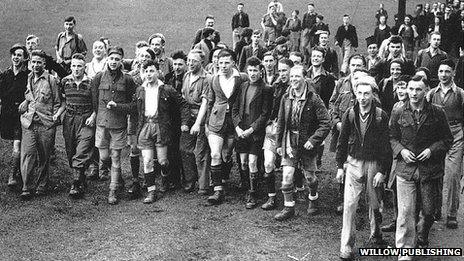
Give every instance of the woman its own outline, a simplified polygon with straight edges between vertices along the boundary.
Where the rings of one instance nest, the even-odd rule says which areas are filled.
[[[292,17],[287,20],[283,30],[289,30],[290,32],[290,51],[298,51],[299,49],[301,32],[302,28],[301,27],[301,20],[298,18],[299,12],[298,10],[294,10],[292,13]]]
[[[101,71],[105,68],[107,52],[107,47],[105,42],[101,40],[98,40],[93,43],[93,47],[92,52],[94,57],[93,57],[92,61],[86,64],[85,71],[88,77],[92,79],[97,73]]]
[[[391,33],[391,29],[386,23],[386,17],[385,15],[381,15],[379,19],[379,25],[375,28],[374,33],[375,43],[377,43],[377,46],[381,46],[382,42],[386,39],[390,37]]]
[[[390,64],[390,77],[381,80],[379,84],[380,93],[379,96],[381,102],[382,108],[389,116],[393,108],[393,107],[397,100],[396,93],[396,87],[399,79],[402,74],[403,61],[399,59],[393,59]]]

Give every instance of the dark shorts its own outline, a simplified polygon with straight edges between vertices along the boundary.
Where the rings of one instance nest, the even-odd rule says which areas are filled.
[[[304,171],[311,172],[313,172],[317,170],[317,165],[316,163],[317,155],[315,155],[311,157],[303,159],[297,155],[294,155],[296,156],[292,158],[288,156],[282,158],[281,165],[284,166],[288,166],[300,169]]]
[[[236,152],[239,153],[245,153],[249,154],[258,155],[262,152],[263,140],[255,140],[251,137],[249,137],[245,139],[239,138],[236,139],[235,148]]]
[[[18,125],[0,129],[0,136],[2,139],[9,140],[21,140],[22,136],[22,130],[20,124],[18,124]]]
[[[214,134],[214,135],[222,137],[225,140],[229,139],[233,139],[235,136],[235,128],[233,124],[232,118],[230,113],[227,113],[225,116],[224,123],[222,127],[218,132],[214,131],[210,131],[210,134]]]
[[[161,140],[159,134],[160,133],[159,124],[157,123],[146,122],[142,127],[138,137],[138,148],[142,150],[156,150],[156,147],[162,147],[167,145],[161,143]]]

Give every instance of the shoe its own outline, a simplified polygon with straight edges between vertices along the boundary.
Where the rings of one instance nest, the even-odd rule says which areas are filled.
[[[336,213],[339,215],[343,215],[343,210],[344,206],[343,208],[343,203],[340,203],[340,205],[338,205],[336,209]]]
[[[247,195],[246,205],[246,209],[252,209],[256,207],[257,205],[257,200],[255,196],[254,192],[249,192]]]
[[[187,183],[185,187],[184,186],[183,190],[185,193],[190,193],[194,191],[196,186],[195,182],[191,182]]]
[[[295,212],[294,207],[284,207],[281,212],[280,212],[276,215],[275,215],[274,219],[278,221],[283,221],[288,219],[294,216]]]
[[[78,198],[82,196],[82,190],[83,188],[77,184],[73,184],[71,187],[70,191],[69,192],[69,196],[73,198]]]
[[[276,208],[275,197],[276,196],[270,196],[268,199],[261,207],[263,210],[272,210]]]
[[[458,227],[458,223],[456,217],[447,217],[446,226],[449,229],[457,229]]]
[[[7,186],[11,189],[18,185],[18,182],[14,176],[12,172],[9,176]]]
[[[108,204],[112,205],[116,205],[118,203],[118,199],[116,195],[116,190],[111,190],[109,191],[108,200]]]
[[[381,231],[384,232],[395,232],[396,230],[396,222],[392,222],[389,224],[381,227]]]
[[[28,191],[24,191],[20,194],[20,198],[23,200],[28,200],[32,198],[32,193]]]
[[[417,248],[428,248],[429,244],[429,242],[425,240],[423,240],[419,238],[417,238]]]
[[[37,196],[45,196],[46,194],[46,190],[44,189],[36,189],[35,194]]]
[[[305,203],[307,200],[307,194],[305,189],[301,190],[297,189],[296,192],[296,201],[299,203]]]
[[[223,192],[221,191],[215,191],[214,194],[208,197],[207,201],[209,205],[219,205],[223,203],[224,197]]]
[[[149,191],[146,197],[143,201],[144,204],[150,204],[156,201],[156,191],[154,190],[150,191]]]
[[[381,234],[375,236],[373,235],[371,235],[368,240],[368,244],[367,242],[368,247],[378,247],[387,246],[387,242],[383,239]]]
[[[307,214],[310,215],[315,215],[319,213],[318,205],[318,201],[316,200],[309,200],[307,211]]]
[[[132,186],[131,186],[127,192],[129,195],[131,199],[136,199],[140,197],[141,195],[141,190],[139,182],[133,182]]]
[[[198,192],[199,195],[201,195],[205,196],[209,194],[210,193],[209,190],[205,189],[199,189]]]

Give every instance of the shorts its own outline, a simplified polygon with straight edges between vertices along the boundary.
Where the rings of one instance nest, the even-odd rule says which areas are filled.
[[[162,147],[167,145],[161,143],[159,124],[158,123],[154,123],[146,122],[142,127],[138,137],[138,148],[142,150],[156,150],[156,147]]]
[[[21,125],[19,124],[16,125],[12,127],[9,127],[1,129],[0,130],[0,136],[2,139],[9,140],[21,140],[22,138],[22,132]]]
[[[137,133],[137,122],[138,120],[136,115],[129,115],[127,121],[127,135],[136,135]]]
[[[235,136],[235,129],[230,111],[225,115],[224,123],[222,127],[218,132],[214,131],[210,131],[210,134],[213,134],[222,138],[225,140],[229,139],[233,139]]]
[[[111,129],[101,126],[97,126],[96,130],[95,139],[95,147],[102,149],[124,149],[127,145],[127,128],[115,129]]]
[[[309,156],[311,157],[306,157],[303,159],[297,155],[294,156],[296,157],[291,158],[288,156],[283,157],[281,163],[282,166],[288,166],[300,169],[304,171],[313,171],[311,172],[317,171],[317,164],[316,166],[317,155]]]
[[[258,140],[253,139],[252,137],[249,137],[244,139],[240,138],[237,138],[236,141],[235,145],[235,149],[237,153],[244,153],[256,155],[260,155],[260,154],[262,150],[263,141],[262,139]]]
[[[272,123],[266,126],[265,132],[266,132],[263,144],[263,149],[271,151],[277,154],[277,127],[277,123],[275,122]]]

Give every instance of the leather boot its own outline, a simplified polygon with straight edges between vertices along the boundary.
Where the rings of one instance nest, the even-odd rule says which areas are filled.
[[[252,209],[256,207],[257,206],[257,202],[256,193],[252,191],[250,191],[247,193],[246,208],[247,209]]]
[[[319,211],[318,206],[318,201],[317,199],[315,200],[309,200],[307,211],[307,214],[310,215],[314,215],[318,214]]]
[[[105,181],[109,179],[109,172],[111,164],[111,159],[103,160],[100,157],[99,164],[99,180],[101,181]]]
[[[276,196],[270,196],[268,199],[261,207],[263,210],[272,210],[276,208],[275,197]]]
[[[8,180],[8,184],[7,184],[9,188],[14,188],[17,184],[18,186],[18,181],[20,177],[20,157],[13,156],[13,163],[12,161],[13,167],[12,172],[10,172]]]
[[[141,195],[141,190],[140,183],[134,181],[128,191],[127,191],[131,199],[136,199],[140,197]]]
[[[276,215],[275,215],[274,219],[278,221],[283,221],[288,219],[294,216],[295,213],[294,208],[295,207],[284,207],[284,209]]]
[[[239,167],[240,176],[240,180],[238,188],[241,191],[249,190],[250,188],[249,189],[250,180],[249,175],[249,171],[248,169],[244,170],[240,168]]]
[[[150,204],[156,201],[156,191],[154,190],[152,190],[148,192],[146,197],[143,201],[144,204]]]
[[[111,205],[115,205],[119,202],[118,201],[116,190],[112,189],[110,189],[108,197],[108,203]]]
[[[216,190],[213,195],[212,195],[208,197],[207,201],[209,205],[219,205],[223,203],[224,198],[224,194],[222,190]]]

